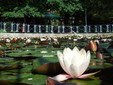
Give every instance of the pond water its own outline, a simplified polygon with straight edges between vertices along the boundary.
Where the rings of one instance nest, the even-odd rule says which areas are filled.
[[[80,49],[85,47],[85,46],[89,45],[89,39],[82,39],[75,42],[72,40],[64,38],[65,39],[58,39],[58,40],[60,44],[52,44],[55,42],[51,42],[49,41],[45,43],[46,42],[40,42],[40,40],[38,44],[35,42],[39,40],[40,39],[34,39],[30,39],[33,41],[29,43],[24,42],[26,41],[24,40],[19,39],[14,42],[14,41],[7,43],[9,42],[5,42],[5,40],[1,40],[0,43],[0,81],[1,85],[11,85],[15,84],[15,82],[19,84],[20,85],[45,85],[46,83],[47,77],[53,76],[54,75],[50,75],[35,73],[34,75],[33,70],[36,68],[41,65],[48,63],[58,62],[57,53],[57,51],[61,51],[62,52],[64,48],[68,47],[72,49],[73,49],[74,46],[76,46]],[[91,51],[91,61],[86,73],[89,72],[100,71],[98,70],[102,71],[100,72],[94,76],[89,77],[91,78],[83,79],[70,79],[64,82],[72,82],[76,84],[77,85],[112,85],[113,75],[113,50],[112,41],[106,42],[101,42],[100,40],[100,44],[99,47],[104,56],[104,60],[100,59],[97,59],[95,54]],[[111,46],[111,47],[108,46],[112,45]],[[52,71],[52,68],[51,69]]]

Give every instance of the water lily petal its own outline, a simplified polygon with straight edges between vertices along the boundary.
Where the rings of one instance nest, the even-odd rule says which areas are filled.
[[[66,58],[64,63],[66,67],[66,71],[65,72],[70,75],[70,70],[69,66],[70,68],[70,63],[68,63],[68,58],[67,60]]]
[[[58,81],[64,81],[70,78],[71,78],[71,76],[67,74],[60,74],[52,78]]]
[[[87,51],[86,57],[87,63],[90,63],[91,56],[90,51]]]
[[[71,61],[73,64],[73,61],[75,65],[76,63],[76,66],[80,67],[79,66],[83,63],[87,61],[86,58],[86,51],[83,49],[82,48],[78,54],[77,51],[74,53],[73,52],[74,56]]]
[[[69,48],[65,48],[63,52],[64,59],[68,59],[68,63],[72,64],[69,62],[71,62],[71,58],[73,54],[72,55],[72,50]]]
[[[77,85],[75,83],[69,82],[65,82],[63,83],[53,79],[52,77],[48,77],[46,83],[46,85]]]
[[[74,49],[73,52],[73,57],[71,59],[71,65],[73,62],[76,63],[78,65],[80,63],[82,63],[77,61],[80,61],[79,55],[80,57],[79,51],[78,51]]]
[[[75,46],[73,49],[73,52],[75,52],[79,53],[79,49]]]
[[[73,58],[72,61],[73,62],[75,63],[71,64],[70,69],[70,73],[72,77],[76,78],[83,74],[85,72],[89,65],[90,59],[90,51],[88,51],[86,55],[85,51],[86,52],[83,48],[81,51],[81,52],[87,56],[80,55],[82,56],[77,62],[76,59],[78,58]],[[85,59],[83,60],[80,59]],[[81,60],[81,61],[80,62],[80,60]],[[79,61],[79,62],[78,63],[78,61]]]
[[[84,56],[85,57],[83,61],[81,65],[80,66],[80,70],[81,68],[80,72],[81,74],[85,72],[84,71],[88,68],[90,61],[90,56],[91,58],[90,51],[88,51],[86,55],[86,57]]]
[[[63,52],[63,55],[67,55],[70,51],[71,53],[71,49],[69,48],[65,48]]]
[[[63,52],[63,53],[64,58],[68,59],[68,61],[71,65],[70,61],[71,63],[71,59],[73,55],[72,50],[69,48],[65,48]]]
[[[74,64],[73,63],[70,67],[70,73],[72,78],[78,78],[76,77],[80,76],[80,71],[79,66],[77,66]]]
[[[89,65],[90,64],[86,61],[87,62],[83,62],[77,69],[79,69],[79,76],[80,76],[85,72]],[[75,70],[76,70],[76,69],[75,68]]]
[[[80,54],[85,56],[86,58],[86,52],[84,48],[83,47],[80,51]]]
[[[63,54],[59,51],[57,51],[57,55],[61,66],[66,73],[67,71],[66,66],[64,64]]]
[[[89,65],[90,61],[90,51],[88,51],[87,54],[85,53],[86,56],[82,56],[85,57],[83,59],[85,60],[81,61],[82,62],[80,66],[79,67],[79,75],[81,75],[85,72]],[[76,65],[75,62],[74,64]],[[85,52],[85,51],[84,50],[84,52]]]
[[[80,67],[81,69],[81,70],[85,71],[88,67],[90,62],[90,56],[91,58],[90,51],[86,51],[88,52],[84,54],[87,56],[84,56],[84,58],[83,62]]]
[[[71,49],[69,48],[65,48],[63,54],[64,64],[66,68],[67,71],[66,71],[69,75],[70,73],[69,69],[71,68],[69,68],[71,64],[71,60],[74,55],[73,54]]]
[[[80,51],[80,55],[79,58],[81,59],[78,59],[82,62],[81,63],[87,60],[85,60],[86,58],[86,53],[85,49],[81,49]]]
[[[73,51],[72,51],[74,56],[72,57],[76,60],[80,59],[79,58],[78,56],[80,56],[79,52],[80,52],[78,48],[76,47],[74,47]]]
[[[84,79],[94,75],[100,72],[101,71],[97,71],[97,72],[86,74],[84,74],[78,77],[79,78]]]

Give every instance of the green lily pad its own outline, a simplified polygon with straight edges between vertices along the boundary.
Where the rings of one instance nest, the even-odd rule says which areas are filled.
[[[93,76],[87,79],[72,79],[65,82],[72,82],[78,85],[100,85],[101,81],[99,78]]]
[[[100,43],[99,48],[108,48],[108,47],[110,43]]]

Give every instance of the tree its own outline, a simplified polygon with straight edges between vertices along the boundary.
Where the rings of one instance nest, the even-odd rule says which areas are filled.
[[[0,7],[4,10],[2,14],[3,18],[4,17],[10,18],[8,17],[17,18],[23,18],[27,19],[25,18],[40,17],[44,17],[44,13],[45,14],[49,12],[57,15],[62,16],[68,15],[71,16],[76,12],[80,10],[82,10],[82,6],[79,0],[0,0],[1,4],[0,2]]]
[[[53,11],[52,12],[57,14],[58,16],[58,13],[61,17],[62,15],[62,18],[65,20],[63,20],[65,24],[69,24],[69,17],[71,16],[75,17],[75,13],[76,15],[79,11],[83,11],[82,5],[80,1],[81,0],[48,0],[47,3],[47,8],[51,10],[49,11]]]
[[[113,16],[113,8],[112,10],[113,6],[112,8],[113,4],[112,0],[85,0],[87,1],[82,0],[83,6],[84,9],[86,6],[87,10],[88,20],[89,24],[103,24],[112,23],[111,20]]]
[[[64,14],[72,15],[77,11],[82,10],[82,6],[79,0],[49,0],[47,1],[48,7],[48,9],[55,11],[55,10],[59,11],[61,15],[66,15]]]
[[[26,18],[35,17],[44,17],[42,16],[44,15],[39,12],[37,7],[35,7],[29,3],[32,3],[33,0],[7,0],[9,1],[4,0],[4,2],[3,0],[1,4],[0,4],[3,9],[4,9],[4,13],[1,15],[4,17],[10,18],[8,17],[17,18],[24,18],[24,22],[26,22]],[[7,5],[8,6],[5,5],[6,3]]]

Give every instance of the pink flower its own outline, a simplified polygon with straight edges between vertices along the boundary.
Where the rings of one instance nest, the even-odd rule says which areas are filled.
[[[97,48],[97,46],[96,41],[95,43],[92,39],[89,43],[90,49],[95,52],[96,52]]]

